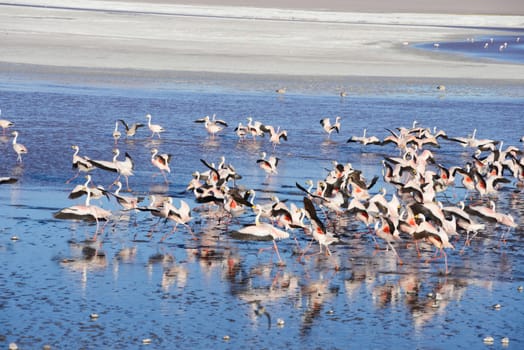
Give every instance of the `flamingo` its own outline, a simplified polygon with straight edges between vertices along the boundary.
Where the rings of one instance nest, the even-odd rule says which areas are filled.
[[[280,144],[280,139],[287,141],[287,131],[285,130],[280,131],[280,126],[279,126],[276,131],[273,126],[269,125],[262,125],[261,130],[265,132],[269,132],[270,136],[270,141],[273,145],[275,149],[277,144]]]
[[[0,184],[10,184],[15,183],[19,180],[17,178],[11,177],[0,177]]]
[[[158,149],[154,148],[151,151],[152,156],[151,157],[151,163],[158,168],[161,172],[167,185],[168,181],[165,172],[171,173],[169,163],[171,159],[171,155],[169,154],[158,154]]]
[[[368,137],[366,135],[367,130],[366,127],[363,131],[363,136],[359,137],[360,136],[351,136],[347,141],[348,143],[352,142],[356,142],[360,143],[364,145],[373,144],[382,145],[382,143],[376,136],[372,136]]]
[[[7,129],[14,126],[14,123],[8,120],[4,119],[0,119],[0,126],[3,130],[3,136],[5,136],[6,130]],[[1,114],[1,108],[0,110],[0,116]]]
[[[74,179],[79,176],[80,172],[89,172],[96,168],[87,157],[83,157],[78,155],[79,151],[80,150],[78,145],[74,145],[70,147],[74,150],[72,165],[73,169],[77,169],[78,171],[73,177],[66,181],[66,183],[69,183]]]
[[[147,114],[146,117],[148,120],[148,127],[152,133],[151,136],[152,139],[156,133],[158,136],[158,138],[162,138],[160,137],[160,133],[165,131],[165,129],[161,126],[157,124],[151,124],[151,120],[152,116],[149,114]]]
[[[225,121],[220,119],[216,119],[216,115],[214,113],[211,120],[208,115],[203,118],[195,120],[196,123],[204,123],[204,125],[208,133],[213,137],[225,127],[229,126],[228,125]]]
[[[263,152],[261,154],[261,158],[256,161],[262,169],[266,172],[268,176],[272,174],[277,174],[277,166],[280,159],[277,157],[271,156],[266,160],[265,158],[267,153]]]
[[[113,132],[112,135],[114,139],[114,144],[116,145],[121,136],[121,132],[118,129],[118,121],[115,122],[115,127]]]
[[[134,123],[130,125],[129,125],[122,119],[117,120],[120,121],[123,125],[126,131],[126,137],[134,137],[138,129],[139,128],[144,126],[144,124],[140,123]]]
[[[449,274],[447,260],[447,255],[444,248],[449,248],[454,249],[454,247],[449,241],[449,237],[447,233],[440,227],[436,227],[431,224],[425,220],[425,216],[422,214],[418,214],[418,217],[422,220],[413,236],[415,239],[419,239],[424,238],[436,247],[445,258],[445,274]]]
[[[99,221],[102,220],[107,221],[112,215],[111,211],[106,210],[95,205],[90,204],[91,192],[88,191],[86,199],[84,205],[76,205],[62,209],[52,215],[58,219],[88,220],[94,219],[96,222],[96,230],[94,235],[93,240],[96,240],[100,228],[99,225]]]
[[[70,199],[75,199],[80,197],[89,193],[91,199],[96,199],[100,198],[105,194],[105,190],[100,186],[101,187],[89,187],[89,183],[90,184],[92,179],[90,174],[89,176],[89,173],[86,177],[87,181],[82,185],[78,185],[73,188],[68,197]]]
[[[374,228],[376,233],[378,237],[386,241],[388,245],[392,250],[397,257],[400,265],[404,264],[394,247],[391,243],[395,241],[400,241],[399,233],[392,221],[386,217],[381,217],[381,221],[377,221]]]
[[[119,180],[121,176],[125,176],[127,190],[130,191],[128,181],[128,177],[133,175],[134,162],[127,152],[125,154],[125,160],[121,161],[117,160],[120,153],[119,149],[117,148],[113,150],[114,157],[113,157],[112,161],[96,160],[91,160],[92,163],[97,167],[107,171],[116,172],[119,174],[115,182]]]
[[[327,231],[325,226],[316,213],[313,203],[309,197],[303,197],[304,208],[306,215],[310,220],[312,228],[312,233],[313,237],[319,244],[320,249],[319,253],[322,253],[322,247],[325,247],[326,253],[327,255],[331,255],[331,251],[329,249],[329,245],[340,240],[331,233]]]
[[[22,163],[22,159],[21,155],[23,154],[27,154],[28,152],[27,148],[22,144],[18,143],[17,142],[18,134],[19,136],[18,131],[13,131],[12,134],[14,137],[12,142],[12,146],[14,150],[17,154],[17,162]]]
[[[335,131],[338,133],[340,132],[340,128],[341,126],[340,121],[341,117],[340,116],[336,116],[335,121],[332,125],[329,118],[324,118],[320,120],[320,124],[322,125],[323,129],[327,134],[328,132],[328,138],[329,138],[332,132]]]
[[[184,225],[195,239],[195,237],[189,225],[188,222],[192,220],[191,212],[191,208],[184,200],[180,200],[180,207],[176,208],[172,203],[172,199],[170,197],[169,200],[164,204],[168,210],[167,219],[175,222],[175,225],[173,229],[169,234],[164,236],[161,240],[162,241],[169,235],[175,232],[179,224]]]
[[[251,116],[247,118],[248,122],[247,127],[249,132],[252,136],[254,141],[256,138],[256,136],[264,136],[263,125],[260,121],[255,121],[253,124],[253,120]]]
[[[257,237],[262,238],[270,237],[272,239],[275,251],[278,257],[280,263],[282,263],[282,260],[280,256],[276,242],[278,240],[289,238],[289,233],[283,230],[279,229],[268,223],[262,222],[260,221],[260,217],[262,213],[262,207],[257,204],[253,206],[253,210],[257,213],[254,224],[250,224],[240,228],[237,232],[243,235],[248,235]]]
[[[240,141],[243,141],[249,132],[249,128],[246,126],[245,126],[240,122],[239,122],[237,127],[234,130]]]

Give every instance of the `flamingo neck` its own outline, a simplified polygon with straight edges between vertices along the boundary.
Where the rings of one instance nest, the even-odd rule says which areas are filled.
[[[91,193],[86,187],[87,193],[87,194],[85,202],[85,206],[90,206]]]
[[[260,218],[262,211],[263,210],[259,207],[256,209],[258,210],[255,220],[255,225],[258,226],[260,225]]]

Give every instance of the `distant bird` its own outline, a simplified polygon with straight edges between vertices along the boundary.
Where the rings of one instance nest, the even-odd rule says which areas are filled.
[[[72,164],[73,169],[77,169],[78,171],[73,177],[66,181],[66,183],[69,183],[74,179],[79,176],[80,172],[89,172],[96,168],[91,162],[88,158],[84,157],[78,155],[79,151],[79,146],[75,145],[71,146],[71,147],[74,151],[73,157]]]
[[[115,145],[117,144],[119,139],[120,139],[121,135],[121,133],[118,129],[118,122],[119,121],[115,122],[115,127],[113,132],[112,135],[113,136]]]
[[[341,126],[340,122],[341,118],[340,116],[336,116],[335,121],[332,125],[329,118],[324,118],[320,120],[320,124],[321,124],[325,132],[328,133],[328,137],[330,137],[331,133],[335,130],[338,134],[340,132],[340,128]]]
[[[265,159],[267,154],[264,152],[261,153],[261,158],[256,161],[260,168],[261,168],[269,175],[273,174],[277,174],[277,166],[280,159],[276,157],[272,156],[270,156],[267,160]]]
[[[435,88],[440,91],[445,91],[446,89],[447,88],[443,85],[439,85]]]
[[[123,125],[126,131],[126,137],[131,137],[135,136],[136,133],[139,128],[144,126],[144,124],[140,123],[134,123],[130,125],[127,124],[123,119],[119,119],[119,120]]]
[[[14,150],[17,154],[17,162],[18,162],[22,163],[22,159],[21,155],[23,154],[27,154],[28,152],[27,148],[22,144],[18,143],[17,142],[18,135],[18,131],[13,131],[12,134],[14,137],[12,142],[12,146]]]
[[[120,176],[124,176],[126,180],[126,186],[128,191],[130,191],[128,181],[128,177],[133,175],[134,163],[130,155],[126,152],[124,161],[120,161],[117,159],[120,153],[119,149],[115,148],[113,151],[114,156],[112,161],[97,160],[90,160],[95,166],[108,171],[116,172],[119,174],[115,182],[119,180]]]
[[[165,172],[171,173],[169,163],[171,159],[171,155],[169,154],[159,154],[159,153],[158,149],[154,148],[151,151],[151,163],[160,170],[164,178],[166,183],[168,183],[168,181]]]
[[[159,139],[160,137],[160,133],[165,131],[165,129],[161,126],[157,124],[152,124],[151,122],[152,116],[149,114],[147,114],[146,117],[148,120],[148,127],[152,133],[151,138],[153,138],[156,133]]]
[[[283,88],[279,88],[275,90],[276,93],[281,94],[285,94],[287,89],[286,87],[281,87]]]
[[[6,129],[7,129],[14,126],[14,123],[8,120],[4,119],[0,119],[0,126],[3,130],[3,136],[7,135],[6,134]],[[1,114],[1,108],[0,110],[0,116]]]

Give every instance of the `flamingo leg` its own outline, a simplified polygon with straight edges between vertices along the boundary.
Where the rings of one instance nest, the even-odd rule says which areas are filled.
[[[69,179],[64,183],[68,184],[73,180],[79,176],[80,172],[79,170],[72,178]]]
[[[392,246],[391,242],[387,241],[388,245],[392,250],[398,259],[398,263],[399,265],[403,265],[403,262],[393,245]]]
[[[166,175],[164,171],[162,169],[161,172],[164,178],[166,184],[168,184],[169,183]]]

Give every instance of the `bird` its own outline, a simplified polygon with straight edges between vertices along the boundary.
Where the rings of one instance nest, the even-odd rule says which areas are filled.
[[[14,126],[14,123],[8,120],[4,119],[0,119],[0,126],[3,130],[3,136],[5,136],[6,130],[7,129]],[[1,114],[1,108],[0,110],[0,116]]]
[[[120,121],[123,125],[125,129],[126,137],[131,137],[135,136],[136,133],[139,128],[144,126],[144,124],[140,123],[134,123],[130,125],[129,125],[122,119],[117,120]]]
[[[321,221],[316,213],[316,210],[313,203],[309,197],[303,197],[303,200],[305,212],[311,223],[311,229],[313,238],[319,243],[320,250],[319,253],[322,253],[322,247],[325,247],[326,253],[327,255],[331,255],[331,252],[329,248],[331,244],[339,241],[340,240],[331,233],[332,232],[327,232],[326,228],[323,222]]]
[[[160,133],[165,131],[165,129],[161,126],[157,124],[151,124],[151,120],[152,116],[149,114],[147,114],[146,117],[148,120],[148,127],[152,133],[151,136],[152,139],[156,133],[159,139],[160,137]]]
[[[260,121],[255,121],[254,123],[252,117],[247,117],[248,122],[247,127],[248,128],[248,132],[252,135],[254,141],[256,138],[256,136],[264,136],[263,125]]]
[[[106,192],[113,196],[122,207],[125,210],[130,210],[137,209],[138,205],[138,204],[143,198],[132,196],[125,196],[120,194],[120,192],[122,188],[122,184],[120,181],[116,181],[115,184],[117,188],[114,192],[104,191]]]
[[[118,188],[113,192],[107,191],[102,189],[106,196],[110,195],[114,197],[120,206],[122,207],[123,211],[131,211],[136,212],[138,209],[138,204],[145,198],[135,196],[125,195],[119,194],[122,188],[122,184],[120,181],[116,181],[115,184]],[[136,215],[134,217],[134,225],[137,226]]]
[[[130,191],[128,180],[128,177],[133,175],[134,163],[130,155],[126,152],[124,161],[120,161],[117,159],[120,153],[119,149],[115,148],[113,151],[114,156],[112,161],[97,160],[90,160],[95,166],[104,170],[115,172],[119,174],[115,182],[119,180],[120,176],[124,176],[126,180],[126,186],[128,191]]]
[[[245,139],[249,132],[250,132],[248,127],[243,125],[240,121],[237,126],[234,130],[240,141],[242,141]]]
[[[208,133],[214,137],[219,131],[223,130],[223,128],[228,126],[228,125],[225,121],[220,119],[216,119],[216,115],[214,113],[211,120],[208,116],[195,120],[196,123],[204,123],[204,125]]]
[[[262,209],[260,205],[255,204],[252,209],[257,213],[255,219],[255,223],[246,225],[241,228],[237,231],[240,234],[253,236],[261,238],[268,238],[272,239],[275,251],[278,257],[279,261],[282,262],[278,249],[276,242],[278,240],[289,238],[289,233],[283,230],[279,229],[268,223],[260,221],[260,217],[262,213]]]
[[[91,175],[87,174],[86,177],[87,181],[81,185],[76,185],[71,191],[68,196],[69,199],[75,199],[80,197],[89,193],[91,199],[97,199],[102,197],[105,193],[104,188],[100,186],[96,187],[89,186],[92,180]]]
[[[323,129],[327,134],[328,132],[328,138],[329,138],[332,132],[335,131],[338,133],[340,132],[341,124],[340,122],[341,118],[340,116],[336,116],[335,121],[332,125],[329,118],[324,118],[320,120],[320,124],[322,125]]]
[[[347,141],[347,143],[356,142],[366,145],[371,144],[382,145],[382,142],[375,136],[371,136],[367,137],[366,134],[367,130],[368,129],[364,128],[362,136],[351,136]]]
[[[381,220],[375,223],[375,232],[378,237],[386,241],[388,245],[392,250],[398,259],[398,262],[401,266],[403,263],[400,257],[391,242],[400,241],[399,233],[394,224],[388,217],[381,216]]]
[[[53,214],[54,218],[59,219],[87,220],[92,220],[93,218],[96,222],[96,230],[94,235],[93,240],[96,240],[100,228],[99,225],[99,221],[102,220],[107,221],[112,215],[111,211],[102,208],[95,205],[90,204],[91,194],[88,190],[86,199],[85,204],[81,205],[74,205],[70,207],[64,208]]]
[[[113,132],[112,135],[114,139],[114,144],[116,145],[121,136],[121,132],[118,129],[118,121],[115,122],[115,127]]]
[[[19,136],[18,131],[13,131],[12,134],[14,137],[12,141],[12,146],[14,150],[17,154],[17,162],[22,163],[22,154],[27,154],[28,152],[27,148],[22,144],[18,143],[17,142],[18,134]]]
[[[445,275],[449,274],[447,260],[447,255],[444,248],[449,248],[454,249],[454,246],[449,242],[449,238],[447,233],[440,227],[436,227],[431,224],[425,220],[425,216],[422,214],[418,214],[418,217],[422,220],[413,236],[416,240],[424,238],[436,247],[437,250],[444,256],[445,260]]]
[[[10,184],[15,183],[19,180],[17,178],[11,177],[0,177],[0,184]]]
[[[476,127],[471,135],[472,136],[464,137],[449,137],[446,139],[460,143],[463,147],[478,148],[482,147],[486,147],[490,145],[494,147],[494,146],[499,144],[499,141],[488,139],[477,139],[476,136],[477,130]]]
[[[261,128],[262,131],[267,132],[270,134],[270,141],[273,145],[275,149],[277,144],[280,144],[280,140],[282,139],[286,141],[287,141],[287,131],[285,130],[280,131],[280,127],[278,127],[276,131],[273,126],[269,125],[262,125]]]
[[[171,159],[171,154],[159,154],[159,152],[157,148],[153,148],[151,151],[151,163],[160,170],[164,178],[166,183],[168,183],[167,177],[165,173],[166,172],[170,173],[171,172],[170,168],[169,163]]]
[[[170,220],[175,222],[175,225],[173,229],[169,234],[164,236],[161,240],[162,242],[169,235],[175,232],[179,224],[185,226],[193,237],[195,237],[188,222],[192,220],[191,209],[187,202],[183,200],[180,200],[180,207],[176,208],[172,203],[172,199],[169,197],[167,202],[163,204],[167,207],[168,211],[166,220]]]
[[[275,92],[279,94],[285,94],[287,89],[286,87],[282,87],[275,90]]]
[[[89,172],[96,168],[87,157],[83,157],[78,155],[79,151],[80,150],[78,145],[72,145],[71,147],[74,151],[72,162],[72,168],[78,170],[76,174],[71,178],[66,181],[66,183],[69,183],[74,179],[79,176],[80,172]]]
[[[267,175],[276,174],[278,173],[277,168],[278,163],[280,159],[277,157],[271,156],[266,161],[266,152],[262,152],[261,154],[261,158],[256,161],[260,168],[264,170],[267,174]]]

